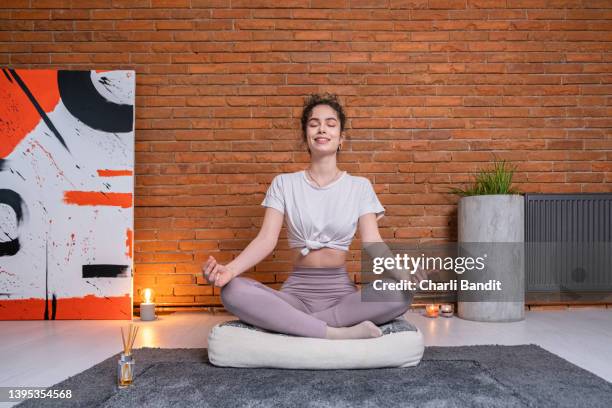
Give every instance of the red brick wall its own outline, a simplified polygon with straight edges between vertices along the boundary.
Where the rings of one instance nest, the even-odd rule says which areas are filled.
[[[488,164],[494,155],[517,164],[516,186],[525,192],[612,192],[612,96],[612,5],[609,0],[380,0],[169,0],[97,1],[3,0],[0,4],[0,65],[17,68],[106,69],[133,69],[137,71],[135,290],[147,285],[157,290],[159,304],[218,304],[218,295],[198,277],[202,261],[211,253],[224,263],[240,252],[256,234],[264,211],[259,204],[274,174],[304,169],[309,159],[300,143],[298,116],[304,94],[326,91],[339,93],[348,108],[348,141],[340,159],[340,168],[370,178],[388,212],[379,224],[383,237],[389,240],[453,240],[456,235],[456,197],[447,193],[447,187],[470,181],[470,173]],[[276,252],[256,267],[258,279],[277,287],[289,269],[284,229]],[[359,256],[357,239],[352,246],[352,258]]]

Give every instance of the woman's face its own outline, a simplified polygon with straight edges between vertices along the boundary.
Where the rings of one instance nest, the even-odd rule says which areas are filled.
[[[328,105],[318,105],[313,108],[309,119],[306,128],[307,144],[312,154],[323,154],[336,153],[339,145],[343,139],[340,122],[336,111]]]

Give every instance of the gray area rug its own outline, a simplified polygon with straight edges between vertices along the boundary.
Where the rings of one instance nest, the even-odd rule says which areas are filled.
[[[422,361],[417,367],[403,368],[355,370],[295,370],[222,368],[211,365],[207,359],[206,349],[163,349],[145,348],[135,350],[136,372],[133,387],[121,390],[115,387],[118,354],[50,388],[72,390],[74,398],[67,401],[24,401],[18,407],[215,407],[475,407],[609,407],[612,400],[612,384],[535,345],[504,346],[494,345],[452,347],[427,347]]]

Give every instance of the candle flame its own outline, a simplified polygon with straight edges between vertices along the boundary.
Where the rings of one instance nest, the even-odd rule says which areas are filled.
[[[148,288],[144,289],[144,295],[145,303],[151,303],[152,295],[152,290]]]

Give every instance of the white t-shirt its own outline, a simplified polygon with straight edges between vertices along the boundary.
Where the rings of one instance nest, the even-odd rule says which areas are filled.
[[[290,248],[303,247],[301,252],[304,256],[312,249],[328,247],[347,251],[356,232],[359,216],[368,213],[375,213],[378,221],[384,214],[385,210],[378,199],[370,181],[364,177],[350,175],[345,171],[337,180],[323,187],[319,187],[308,180],[304,170],[296,172],[277,175],[273,180],[261,204],[262,206],[274,208],[285,214],[288,236],[288,243]]]

